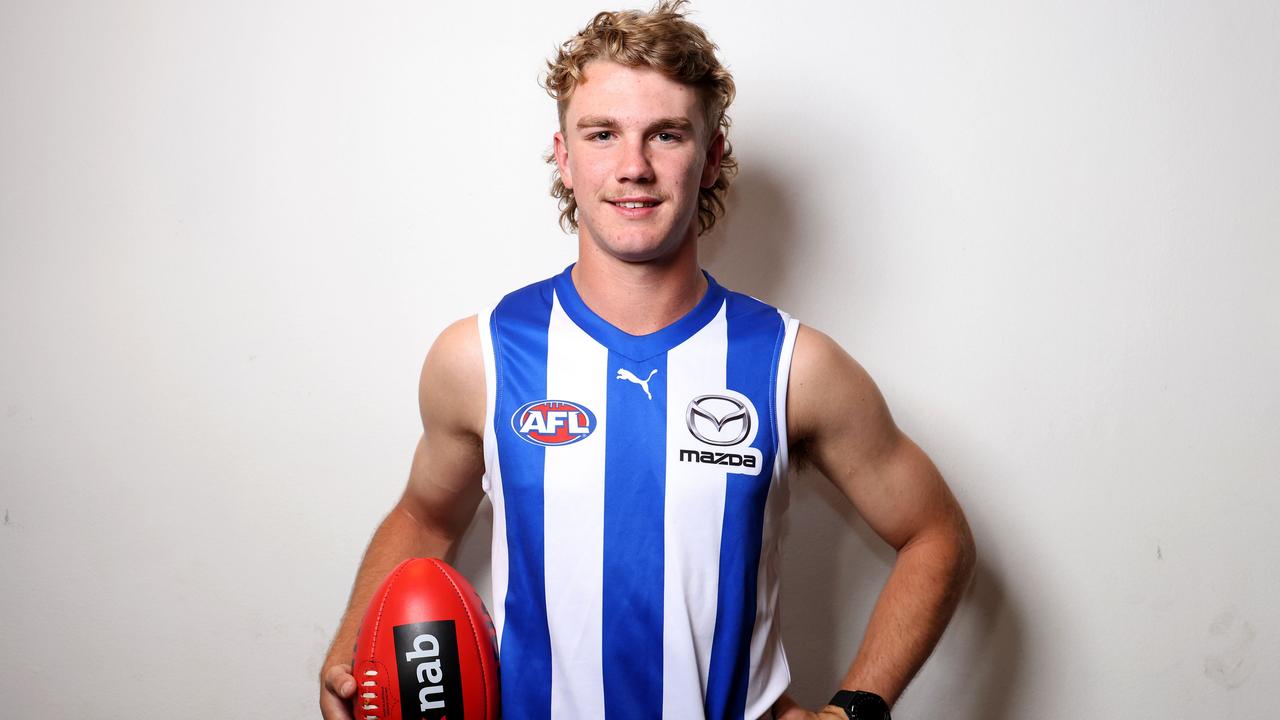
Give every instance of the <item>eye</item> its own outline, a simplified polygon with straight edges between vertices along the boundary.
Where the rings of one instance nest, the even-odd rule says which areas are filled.
[[[606,141],[612,139],[614,132],[605,130],[593,133],[587,137],[590,140]]]
[[[674,133],[664,131],[656,134],[656,138],[661,142],[665,143],[676,142],[680,140],[680,136]]]

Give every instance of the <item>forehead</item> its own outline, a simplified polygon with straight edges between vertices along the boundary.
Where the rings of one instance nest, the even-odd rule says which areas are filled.
[[[623,123],[631,122],[642,123],[651,118],[685,116],[698,127],[703,126],[701,93],[695,87],[670,79],[659,71],[648,67],[631,67],[605,60],[594,60],[585,66],[583,74],[568,102],[565,113],[566,127],[572,127],[577,118],[587,115],[604,115]]]

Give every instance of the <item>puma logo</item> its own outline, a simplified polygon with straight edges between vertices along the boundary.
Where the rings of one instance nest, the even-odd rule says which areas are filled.
[[[652,370],[647,378],[642,380],[630,371],[624,368],[619,368],[615,379],[622,379],[640,385],[649,400],[653,400],[649,387],[649,381],[658,371],[656,368]]]

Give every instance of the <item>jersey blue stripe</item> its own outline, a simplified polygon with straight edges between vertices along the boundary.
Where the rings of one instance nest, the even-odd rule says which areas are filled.
[[[509,573],[500,661],[503,716],[509,720],[549,720],[551,712],[551,688],[552,672],[546,602],[544,566],[544,448],[512,436],[511,417],[525,402],[547,399],[547,352],[552,290],[548,280],[511,293],[492,311],[491,322],[496,374],[496,399],[493,430],[496,435],[505,507]]]
[[[750,643],[755,620],[757,581],[765,507],[772,479],[776,434],[774,405],[777,365],[785,327],[777,311],[754,298],[731,292],[727,296],[728,351],[726,374],[728,388],[750,397],[759,415],[760,428],[752,445],[762,453],[762,468],[759,476],[731,473],[727,477],[722,537],[743,542],[721,542],[717,609],[705,707],[708,720],[739,719],[744,715],[750,667]]]
[[[603,675],[606,716],[609,720],[658,719],[662,717],[665,456],[666,420],[666,353],[639,364],[610,349],[609,356],[610,379],[607,401],[604,515],[604,553],[602,613]],[[614,378],[621,367],[648,381],[651,400],[637,383]]]

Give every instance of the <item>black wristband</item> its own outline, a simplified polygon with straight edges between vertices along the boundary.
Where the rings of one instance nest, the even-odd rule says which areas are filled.
[[[888,705],[884,699],[877,694],[861,690],[857,691],[841,690],[834,695],[829,704],[838,707],[844,711],[850,720],[890,720],[890,714]]]

